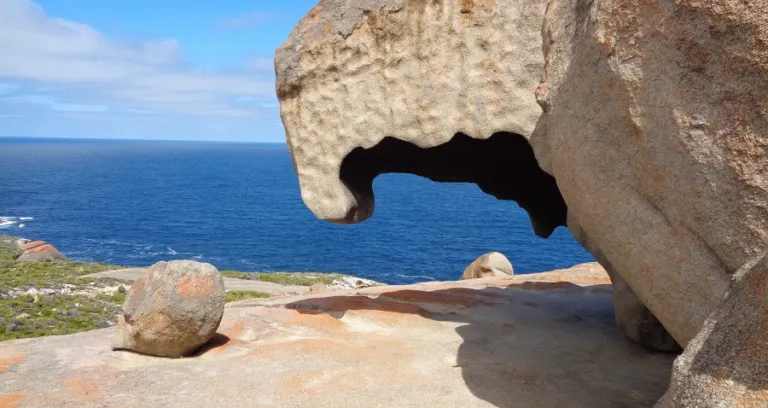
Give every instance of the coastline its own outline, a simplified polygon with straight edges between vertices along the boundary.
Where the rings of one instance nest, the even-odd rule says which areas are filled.
[[[55,335],[70,334],[115,326],[126,294],[132,284],[147,268],[125,267],[94,262],[72,261],[60,254],[52,244],[8,235],[0,235],[0,317],[0,341]],[[231,302],[254,298],[270,298],[306,294],[318,291],[339,291],[377,286],[383,286],[379,282],[336,273],[294,272],[266,273],[225,270],[220,272],[225,279],[226,301]],[[28,260],[19,260],[30,254],[37,256]],[[59,254],[47,259],[46,254]]]

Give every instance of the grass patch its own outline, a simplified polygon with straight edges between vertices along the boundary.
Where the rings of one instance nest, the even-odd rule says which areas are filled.
[[[17,238],[12,236],[4,235],[0,235],[0,261],[13,261],[24,252],[17,246]]]
[[[68,334],[108,327],[115,323],[125,297],[125,293],[115,293],[114,295],[102,294],[92,297],[87,296],[57,295],[25,296],[9,299],[0,299],[0,341],[54,335]]]
[[[274,283],[282,285],[305,286],[311,286],[317,283],[321,283],[328,285],[341,278],[344,275],[333,273],[292,272],[269,273],[257,272],[240,272],[228,270],[221,272],[222,276],[233,278],[248,280],[255,280]]]
[[[0,259],[0,341],[41,336],[73,333],[112,326],[115,322],[126,294],[122,292],[110,293],[99,293],[99,288],[112,287],[129,283],[121,280],[108,278],[90,279],[79,278],[79,276],[117,268],[112,265],[66,261],[44,262],[20,262]],[[35,295],[18,295],[18,291],[30,291],[39,292]],[[57,293],[44,294],[44,290],[53,290]]]
[[[104,264],[66,261],[42,262],[21,262],[15,261],[10,263],[0,264],[0,288],[21,290],[29,288],[43,288],[58,289],[67,285],[82,286],[96,280],[104,282],[104,279],[87,279],[79,278],[80,276],[120,268],[116,266]]]
[[[229,291],[225,293],[225,302],[229,303],[230,302],[238,301],[247,299],[258,298],[269,298],[270,294],[265,292],[245,291]]]

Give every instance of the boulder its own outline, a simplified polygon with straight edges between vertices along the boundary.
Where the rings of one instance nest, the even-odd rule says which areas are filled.
[[[768,408],[768,256],[763,254],[740,269],[734,276],[733,285],[715,313],[707,319],[702,329],[688,345],[684,353],[675,360],[670,388],[656,407],[661,408]]]
[[[19,244],[20,249],[24,251],[16,260],[21,261],[39,262],[42,261],[67,260],[65,256],[57,250],[54,246],[43,241],[33,241],[27,243]]]
[[[213,265],[191,261],[158,262],[150,267],[131,287],[124,304],[111,345],[113,349],[126,349],[145,354],[166,357],[180,357],[192,353],[214,336],[222,318],[224,309],[224,282],[219,272]]]
[[[414,0],[360,1],[323,0],[304,18],[276,53],[277,87],[288,144],[300,182],[302,199],[318,218],[336,222],[361,222],[370,216],[374,208],[373,179],[380,173],[401,172],[418,174],[437,181],[472,182],[499,199],[514,200],[529,213],[535,234],[546,237],[558,226],[566,226],[567,208],[554,179],[540,168],[528,140],[541,113],[533,94],[544,68],[541,53],[541,27],[546,1],[449,1],[426,3]],[[623,308],[621,326],[634,341],[652,348],[666,331],[660,324],[648,325],[655,318],[636,295],[625,295],[621,289],[616,296],[639,307]]]
[[[492,277],[501,278],[514,275],[514,270],[512,265],[504,255],[498,252],[491,252],[481,256],[471,263],[464,271],[461,277],[462,280]]]
[[[568,206],[568,218],[574,220],[589,238],[590,246],[603,256],[649,310],[683,347],[696,335],[707,317],[713,313],[728,289],[732,273],[763,249],[768,239],[768,104],[764,89],[768,88],[768,3],[761,0],[749,7],[738,1],[707,2],[687,1],[650,2],[607,0],[597,2],[551,1],[542,26],[545,73],[535,95],[544,112],[530,140],[541,168],[553,175]]]

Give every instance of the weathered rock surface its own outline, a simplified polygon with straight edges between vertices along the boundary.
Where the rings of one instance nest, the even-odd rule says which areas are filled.
[[[224,306],[224,282],[219,272],[213,265],[191,261],[158,262],[148,269],[131,287],[123,306],[123,314],[119,319],[111,344],[114,349],[126,349],[154,356],[179,357],[193,352],[213,337],[223,316]]]
[[[681,346],[690,341],[724,296],[735,269],[764,249],[768,238],[768,97],[768,2],[705,2],[684,0],[649,3],[637,1],[551,2],[543,14],[544,2],[504,1],[358,1],[325,0],[312,10],[277,53],[276,64],[282,116],[305,203],[319,218],[347,222],[362,221],[374,211],[370,179],[383,172],[411,172],[442,181],[471,181],[499,198],[516,200],[530,213],[536,233],[546,237],[568,215],[589,238],[594,252],[604,256],[626,287],[621,320],[632,338],[662,338],[666,330]],[[517,166],[530,153],[521,145],[500,150],[500,140],[508,141],[528,137],[539,166],[558,180],[555,188],[531,166]],[[534,95],[544,112],[531,136],[531,120],[539,114],[529,106]],[[536,86],[529,86],[542,67],[539,46],[544,50],[544,79]],[[475,150],[472,140],[488,141],[493,148]]]
[[[0,406],[37,407],[254,407],[359,407],[363,398],[367,407],[572,407],[577,408],[650,407],[662,396],[668,383],[672,356],[650,353],[626,341],[613,323],[611,289],[607,276],[592,264],[549,273],[515,276],[508,279],[485,279],[363,289],[358,291],[288,298],[245,301],[228,305],[217,337],[192,358],[166,359],[110,350],[107,344],[114,328],[78,334],[0,343]]]
[[[481,256],[471,263],[464,271],[461,277],[462,280],[493,277],[500,278],[514,275],[514,270],[512,265],[504,255],[498,252],[491,252]]]
[[[615,270],[612,265],[600,251],[592,243],[576,221],[571,216],[568,220],[568,226],[574,237],[578,241],[592,254],[604,269],[611,279],[614,297],[614,312],[617,325],[629,340],[649,349],[667,352],[681,352],[680,346],[658,320],[642,302],[626,282]]]
[[[768,101],[764,90],[768,88],[768,1],[758,1],[748,4],[732,0],[709,2],[688,0],[653,2],[604,0],[599,2],[551,1],[543,27],[546,72],[535,94],[544,112],[531,141],[540,165],[555,177],[571,216],[629,286],[681,345],[687,345],[719,303],[729,287],[730,276],[749,259],[763,251],[768,240]]]
[[[32,262],[62,260],[68,260],[65,256],[57,250],[54,246],[43,241],[32,241],[19,244],[20,249],[24,252],[16,259],[19,261],[28,261]]]
[[[370,180],[381,172],[404,171],[396,166],[419,166],[419,159],[405,162],[406,154],[397,155],[401,162],[367,169],[356,168],[348,181],[339,178],[343,160],[357,148],[373,148],[386,137],[393,137],[416,150],[435,147],[451,141],[458,132],[478,139],[488,139],[498,131],[530,135],[541,112],[532,95],[542,71],[540,27],[546,1],[512,0],[497,2],[482,0],[423,1],[419,0],[322,0],[301,21],[276,54],[277,91],[289,147],[297,170],[303,201],[319,218],[339,222],[357,222],[368,218],[374,209]],[[382,165],[374,160],[362,160],[370,166]],[[468,174],[465,178],[478,178],[481,174]],[[542,234],[551,233],[542,225]]]
[[[675,360],[670,389],[657,407],[663,408],[768,408],[768,256],[764,254],[746,265],[735,274],[732,287],[722,303],[714,314],[708,318],[699,334],[691,341],[683,354]]]
[[[278,92],[288,143],[300,182],[303,201],[319,218],[339,222],[360,222],[372,214],[374,203],[372,179],[383,172],[415,173],[438,181],[474,182],[484,191],[500,199],[514,200],[529,213],[535,233],[546,238],[556,226],[565,225],[567,209],[553,178],[541,170],[527,141],[541,112],[532,96],[543,69],[540,35],[546,1],[454,1],[430,2],[394,0],[384,2],[323,0],[303,19],[276,55]],[[668,333],[636,295],[629,290],[616,292],[623,309],[619,318],[630,339],[654,349]]]
[[[317,294],[321,294],[326,292],[326,286],[322,283],[317,283],[312,285],[309,289],[310,293]]]

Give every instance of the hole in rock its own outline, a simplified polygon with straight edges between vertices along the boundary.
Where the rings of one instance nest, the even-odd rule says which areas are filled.
[[[459,132],[447,143],[429,148],[421,148],[411,143],[391,137],[387,137],[370,149],[356,148],[343,160],[340,172],[340,179],[355,196],[358,208],[372,208],[374,199],[372,184],[377,175],[388,173],[406,173],[421,176],[437,182],[464,182],[477,184],[482,191],[499,199],[514,201],[527,212],[536,235],[548,238],[556,227],[566,225],[567,207],[553,177],[546,173],[539,167],[530,144],[522,135],[502,131],[486,139],[474,139]]]

